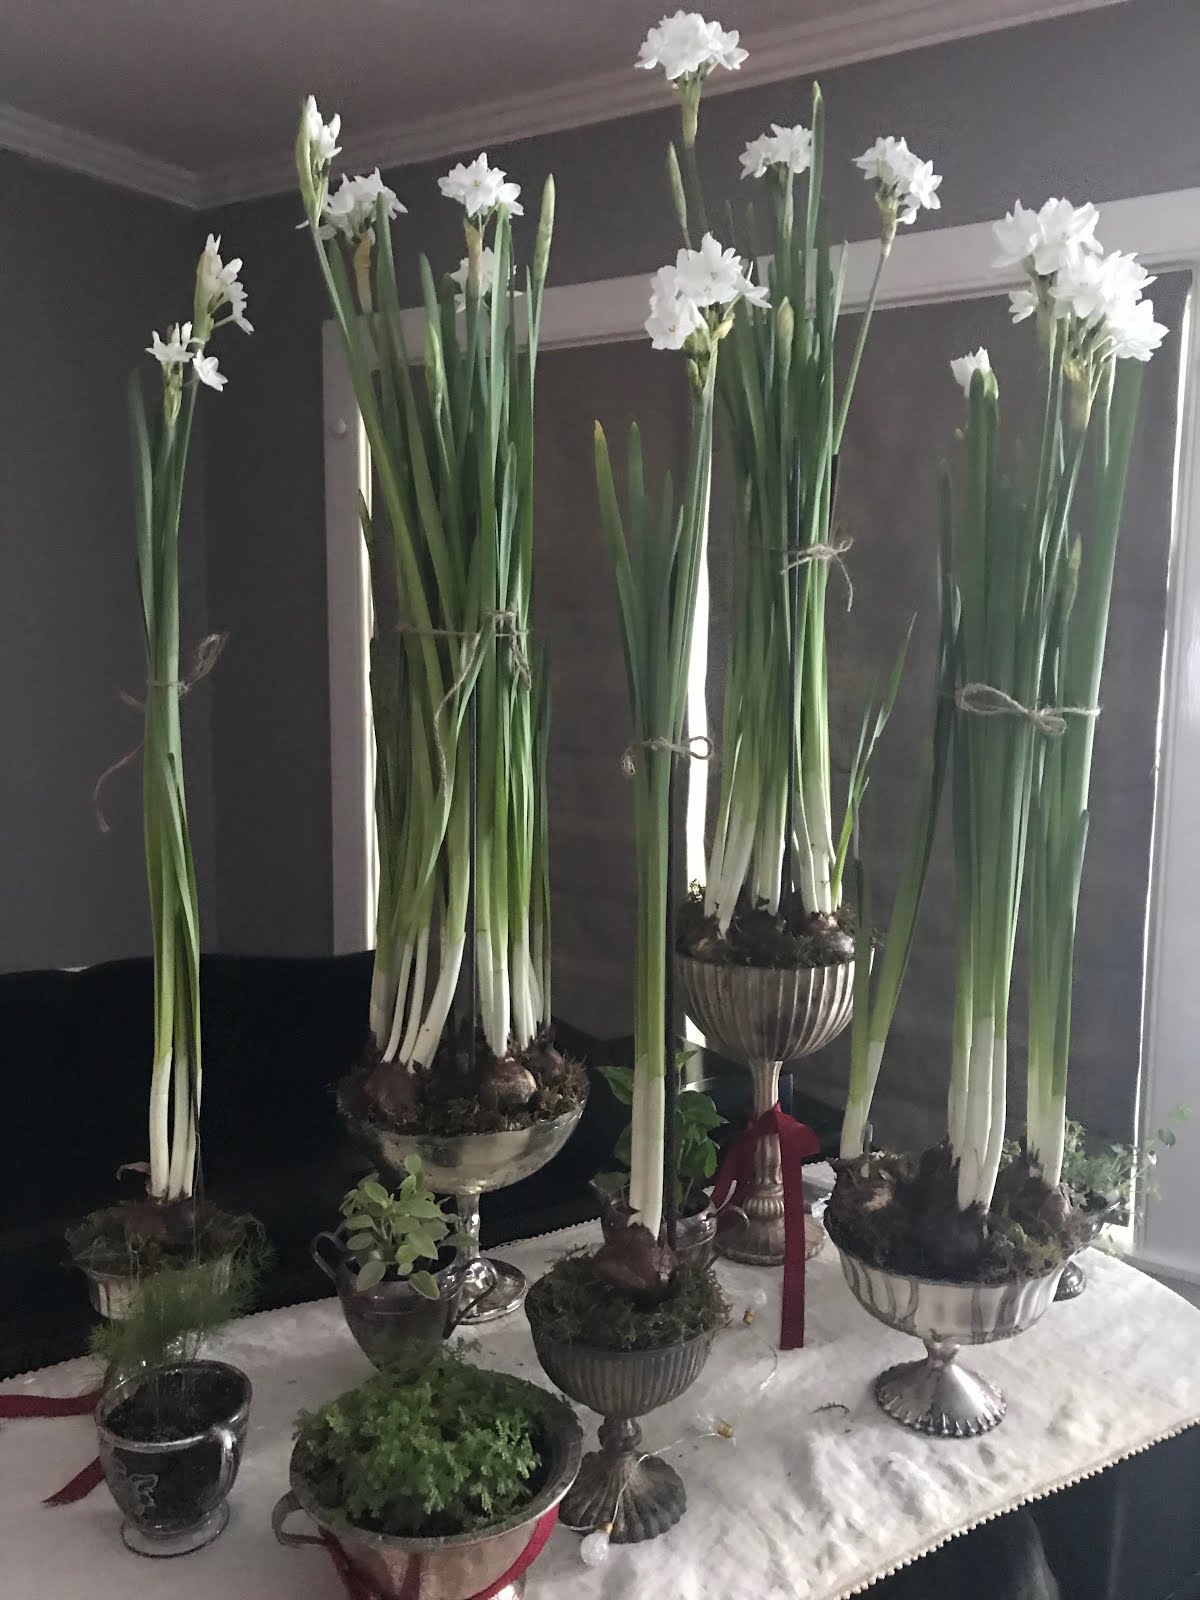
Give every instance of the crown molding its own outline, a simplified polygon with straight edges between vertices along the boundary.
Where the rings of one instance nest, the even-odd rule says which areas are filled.
[[[0,148],[66,169],[144,195],[191,208],[200,207],[202,186],[199,176],[187,168],[146,155],[127,146],[52,121],[0,103]]]
[[[1127,0],[909,0],[862,0],[841,6],[835,14],[800,19],[783,29],[742,38],[750,57],[737,73],[718,73],[706,84],[706,95],[732,93],[868,59],[1116,4]],[[624,68],[530,94],[510,97],[377,130],[345,143],[340,164],[343,169],[370,167],[394,168],[663,109],[669,103],[660,74]],[[295,184],[290,152],[280,159],[242,163],[204,175],[201,186],[204,205],[210,206],[279,193]]]
[[[731,93],[861,61],[1116,4],[1129,0],[860,0],[823,16],[802,18],[783,29],[743,38],[750,58],[737,73],[719,73],[707,84],[707,95]],[[341,166],[396,168],[470,150],[505,145],[531,137],[583,127],[663,108],[667,103],[660,74],[625,68],[524,95],[515,95],[402,124],[379,128],[345,144]],[[195,172],[125,147],[0,104],[0,146],[196,210],[280,193],[294,186],[291,153]]]

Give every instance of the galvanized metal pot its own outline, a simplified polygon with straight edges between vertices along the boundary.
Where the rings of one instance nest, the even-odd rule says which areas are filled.
[[[369,1360],[382,1371],[418,1345],[438,1345],[452,1333],[473,1301],[470,1293],[464,1293],[470,1262],[459,1254],[432,1276],[438,1287],[438,1297],[432,1300],[418,1293],[405,1279],[387,1279],[369,1290],[356,1288],[354,1269],[342,1240],[335,1234],[323,1231],[315,1236],[310,1247],[313,1259],[335,1286],[349,1330]]]
[[[124,1516],[121,1532],[126,1547],[138,1554],[163,1557],[189,1553],[212,1542],[225,1528],[229,1515],[227,1497],[237,1475],[246,1434],[252,1392],[249,1379],[236,1368],[216,1361],[182,1362],[138,1374],[113,1386],[104,1394],[95,1412],[100,1459],[107,1485]],[[177,1439],[148,1442],[122,1436],[113,1424],[114,1412],[148,1383],[181,1383],[190,1380],[213,1385],[222,1393],[220,1407],[203,1430]]]
[[[538,1520],[562,1500],[579,1470],[583,1433],[571,1409],[558,1397],[522,1379],[505,1378],[524,1403],[537,1407],[544,1482],[525,1508],[506,1519],[474,1532],[438,1538],[402,1538],[370,1532],[354,1526],[341,1515],[320,1505],[304,1469],[300,1447],[292,1452],[289,1492],[278,1501],[271,1516],[276,1540],[289,1547],[320,1543],[320,1538],[286,1531],[285,1523],[301,1509],[323,1530],[337,1539],[351,1562],[387,1600],[466,1600],[491,1586],[516,1563],[529,1544]],[[494,1600],[519,1600],[526,1590],[524,1575],[498,1592]]]
[[[435,1192],[454,1195],[461,1229],[476,1241],[474,1251],[466,1253],[465,1285],[473,1300],[460,1320],[470,1325],[491,1321],[519,1308],[529,1287],[523,1273],[509,1263],[482,1256],[478,1249],[480,1194],[508,1186],[538,1171],[562,1149],[579,1122],[587,1097],[575,1109],[558,1117],[537,1122],[520,1130],[452,1136],[430,1136],[401,1133],[343,1110],[343,1115],[354,1136],[370,1152],[372,1160],[398,1179],[404,1175],[404,1158],[415,1153],[422,1159],[425,1180]]]
[[[703,1208],[688,1215],[681,1215],[677,1218],[675,1253],[679,1263],[704,1269],[711,1265],[715,1253],[720,1215],[709,1199]],[[590,1186],[599,1200],[602,1232],[607,1243],[628,1224],[633,1214],[628,1203],[628,1186],[624,1181],[608,1182],[603,1176],[592,1180]],[[745,1218],[739,1206],[725,1208],[735,1215],[730,1219],[732,1225]]]
[[[999,1387],[956,1361],[960,1346],[989,1343],[1017,1335],[1036,1323],[1053,1302],[1063,1269],[1062,1265],[1041,1276],[992,1285],[949,1282],[891,1272],[868,1264],[838,1244],[844,1275],[853,1295],[868,1312],[889,1327],[923,1340],[927,1358],[889,1368],[876,1379],[873,1391],[880,1406],[894,1421],[937,1437],[975,1437],[995,1427],[1004,1416],[1008,1405]]]
[[[749,1067],[753,1086],[753,1116],[759,1118],[777,1104],[781,1066],[816,1052],[844,1030],[853,1012],[854,961],[818,968],[767,969],[710,963],[677,953],[676,970],[686,1010],[716,1051]],[[757,1141],[753,1186],[739,1197],[747,1218],[746,1229],[722,1242],[722,1252],[738,1262],[775,1267],[784,1261],[784,1209],[780,1148],[774,1133]],[[820,1225],[806,1219],[807,1255],[815,1254],[824,1239]]]
[[[610,1525],[613,1543],[632,1543],[654,1538],[675,1525],[686,1510],[686,1490],[677,1470],[661,1458],[641,1453],[641,1430],[636,1419],[680,1397],[695,1381],[709,1357],[714,1331],[659,1350],[613,1352],[554,1340],[531,1318],[534,1346],[543,1369],[560,1390],[605,1418],[599,1429],[600,1451],[585,1455],[575,1485],[563,1502],[560,1516],[564,1525],[584,1532]]]

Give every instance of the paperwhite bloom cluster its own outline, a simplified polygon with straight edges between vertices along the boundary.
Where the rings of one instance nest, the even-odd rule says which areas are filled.
[[[719,24],[707,22],[699,13],[679,10],[673,16],[663,17],[658,25],[650,29],[639,50],[636,66],[650,70],[660,66],[670,82],[693,76],[706,77],[716,66],[735,71],[747,58],[747,52],[739,46],[739,32],[724,30]]]
[[[304,111],[306,131],[314,164],[321,167],[328,167],[340,150],[337,141],[340,131],[340,115],[335,114],[329,123],[325,123],[313,95],[309,95],[305,103]]]
[[[159,363],[168,379],[190,365],[199,381],[219,392],[226,385],[227,377],[219,371],[218,362],[216,356],[205,356],[201,344],[193,350],[192,323],[186,322],[170,327],[166,341],[162,340],[156,331],[152,332],[152,345],[146,349]]]
[[[1017,202],[1011,212],[993,226],[1000,251],[995,265],[1002,270],[1019,264],[1029,275],[1030,285],[1010,292],[1011,315],[1018,322],[1039,311],[1070,322],[1072,351],[1076,357],[1098,355],[1147,361],[1168,331],[1154,320],[1152,303],[1143,292],[1154,280],[1131,254],[1116,252],[1105,255],[1094,233],[1100,216],[1094,204],[1076,207],[1068,200],[1052,197],[1037,212]]]
[[[194,315],[198,328],[208,327],[224,305],[230,306],[230,319],[248,334],[253,331],[252,325],[246,318],[247,292],[238,277],[243,263],[239,257],[223,264],[220,254],[220,237],[209,234],[197,268]]]
[[[952,374],[955,380],[962,388],[965,394],[969,395],[973,377],[977,371],[989,375],[992,371],[989,353],[985,347],[980,346],[974,353],[970,353],[951,361],[950,365]]]
[[[878,137],[873,145],[853,162],[875,186],[877,202],[883,214],[905,224],[913,224],[920,209],[940,210],[940,200],[936,192],[942,181],[941,176],[934,173],[932,162],[923,162],[908,148],[905,138]]]
[[[807,127],[800,125],[788,128],[773,123],[770,134],[764,134],[747,144],[740,158],[743,179],[747,177],[762,178],[771,167],[779,167],[796,176],[810,168],[812,152],[812,134]]]
[[[506,172],[489,166],[486,153],[482,153],[468,165],[458,164],[446,175],[438,179],[439,189],[444,196],[462,204],[468,217],[474,218],[488,215],[499,206],[503,206],[511,216],[523,216],[523,208],[519,202],[520,185],[506,180]]]
[[[374,242],[374,225],[377,212],[377,199],[383,197],[386,217],[390,220],[407,211],[393,190],[383,181],[378,166],[371,174],[352,177],[343,175],[338,190],[326,195],[322,209],[323,222],[318,230],[319,237],[326,239],[340,233],[353,247],[365,236]]]
[[[768,305],[768,288],[751,282],[741,259],[733,249],[724,249],[711,233],[706,233],[699,250],[679,249],[674,266],[661,267],[652,280],[650,310],[645,326],[655,349],[678,349],[705,324],[704,310],[715,307],[724,310],[741,299],[758,306]]]

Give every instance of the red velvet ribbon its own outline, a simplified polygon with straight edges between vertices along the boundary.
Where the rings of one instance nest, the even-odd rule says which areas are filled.
[[[54,1418],[92,1415],[100,1398],[100,1390],[71,1397],[57,1397],[15,1394],[0,1395],[0,1419]],[[58,1491],[42,1502],[48,1506],[59,1506],[74,1503],[84,1498],[102,1481],[103,1473],[99,1460],[95,1459]]]
[[[558,1519],[558,1509],[555,1505],[540,1518],[526,1547],[508,1569],[488,1587],[473,1596],[469,1600],[490,1600],[524,1574],[542,1551]],[[321,1541],[329,1552],[348,1600],[389,1600],[385,1592],[356,1567],[338,1540],[326,1530],[321,1529]],[[419,1600],[422,1571],[419,1559],[411,1564],[397,1600]]]
[[[735,1137],[723,1159],[712,1198],[717,1210],[740,1191],[748,1188],[753,1181],[755,1153],[759,1140],[773,1132],[778,1136],[781,1154],[785,1243],[780,1350],[803,1348],[805,1333],[805,1216],[802,1176],[803,1159],[820,1153],[820,1142],[814,1131],[789,1115],[777,1103]]]

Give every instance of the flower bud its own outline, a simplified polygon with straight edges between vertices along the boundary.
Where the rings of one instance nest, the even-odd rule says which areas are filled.
[[[541,285],[546,277],[554,226],[556,193],[553,175],[549,174],[544,186],[533,260],[533,283]]]

